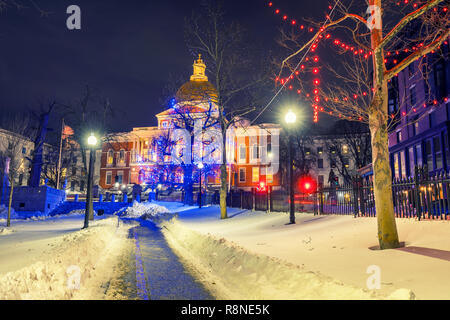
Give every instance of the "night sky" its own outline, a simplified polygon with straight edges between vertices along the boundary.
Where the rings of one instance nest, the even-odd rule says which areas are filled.
[[[87,84],[109,99],[120,112],[111,125],[114,131],[125,131],[137,126],[150,126],[156,124],[155,114],[163,109],[161,102],[165,88],[172,77],[185,76],[187,81],[192,71],[193,57],[187,48],[184,38],[184,18],[200,7],[201,0],[188,1],[184,0],[147,1],[141,0],[57,0],[33,0],[44,10],[52,13],[47,17],[43,17],[32,7],[20,10],[12,8],[0,14],[0,108],[26,110],[36,108],[39,101],[51,100],[70,101],[81,98]],[[237,20],[249,32],[248,36],[261,47],[275,53],[280,49],[275,40],[283,24],[263,0],[229,0],[224,2],[228,20]],[[326,0],[306,1],[279,0],[273,2],[277,7],[299,19],[311,17],[322,20],[328,4]],[[82,30],[71,31],[66,28],[66,8],[73,3],[80,6],[82,14]],[[32,2],[23,0],[24,4],[30,6]]]

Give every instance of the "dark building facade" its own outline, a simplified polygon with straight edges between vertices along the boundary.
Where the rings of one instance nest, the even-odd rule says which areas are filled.
[[[450,149],[449,145],[450,135],[450,107],[448,101],[450,86],[449,44],[447,40],[441,47],[440,52],[427,55],[422,61],[416,61],[391,80],[389,92],[389,113],[391,117],[391,127],[389,137],[390,158],[393,178],[405,178],[414,176],[414,166],[426,166],[431,176],[444,170],[448,172],[450,168]]]

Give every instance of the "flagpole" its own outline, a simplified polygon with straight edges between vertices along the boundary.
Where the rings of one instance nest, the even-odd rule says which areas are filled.
[[[60,181],[61,162],[62,148],[63,138],[63,134],[65,125],[64,122],[64,118],[62,118],[61,132],[60,143],[58,161],[57,172],[57,176],[56,189],[59,189]]]

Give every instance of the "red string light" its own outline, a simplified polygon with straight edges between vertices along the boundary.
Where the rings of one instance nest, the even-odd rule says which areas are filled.
[[[355,56],[359,55],[365,59],[369,59],[374,53],[370,50],[366,50],[352,46],[343,42],[339,39],[335,38],[329,33],[325,35],[321,34],[324,30],[323,28],[319,29],[320,33],[311,47],[310,51],[315,52],[321,39],[332,40],[335,45],[342,53],[347,52],[351,53]],[[317,123],[319,119],[318,112],[325,112],[333,115],[333,111],[325,111],[324,108],[319,106],[318,104],[321,100],[318,87],[320,84],[320,80],[314,77],[313,82],[314,88],[312,92],[314,104],[312,104],[313,112],[313,121]],[[415,51],[424,46],[424,43],[420,43],[416,46],[413,46],[411,50],[407,48],[393,52],[386,52],[385,56],[392,59],[385,58],[383,62],[396,64],[400,61],[398,58],[402,52],[406,53]],[[292,26],[298,26],[299,30],[305,30],[311,33],[315,30],[313,27],[308,27],[302,24],[298,25],[295,19],[289,19],[287,14],[282,15],[282,20],[289,23]],[[282,85],[293,79],[293,74],[291,76],[281,80],[277,77],[275,83],[279,81]],[[317,75],[319,74],[319,67],[315,67],[311,69],[312,74]],[[403,4],[408,5],[412,1],[405,0],[401,3],[397,1],[397,5]],[[316,63],[320,61],[318,56],[310,57]],[[355,116],[348,119],[361,120],[364,118]],[[301,71],[305,71],[305,65],[301,63],[300,68]],[[298,95],[302,94],[302,89],[296,89]],[[356,94],[351,95],[355,100],[360,97]],[[293,91],[293,85],[290,85],[286,88]],[[276,8],[275,14],[281,14],[280,10]],[[294,74],[299,77],[299,71],[295,70]],[[273,2],[269,2],[268,6],[273,8]],[[367,97],[367,92],[363,92],[361,96]],[[348,101],[349,97],[344,97],[342,101]],[[413,3],[412,7],[416,8],[418,3]],[[310,98],[312,94],[306,93],[306,97]],[[447,12],[448,8],[444,7],[442,11]],[[432,104],[436,105],[438,103],[435,99]],[[309,61],[309,57],[305,56],[305,61]],[[402,112],[401,116],[406,116],[406,112]],[[324,101],[328,102],[328,98],[324,97]],[[449,98],[445,97],[444,101],[447,102]],[[445,41],[444,44],[447,45],[449,41]],[[374,93],[376,88],[371,88]],[[414,107],[413,112],[418,112]],[[426,104],[423,104],[424,108],[426,108]],[[342,114],[337,115],[342,118]],[[327,7],[332,10],[331,6]],[[337,97],[335,100],[338,101]]]

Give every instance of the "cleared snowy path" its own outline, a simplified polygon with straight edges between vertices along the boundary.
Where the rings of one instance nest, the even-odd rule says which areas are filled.
[[[136,258],[138,289],[139,294],[142,299],[159,300],[211,300],[215,298],[198,282],[194,278],[185,268],[176,255],[172,252],[159,228],[153,222],[140,220],[140,226],[133,228],[131,236],[135,238],[137,247],[138,247]],[[138,270],[142,266],[142,270]]]

